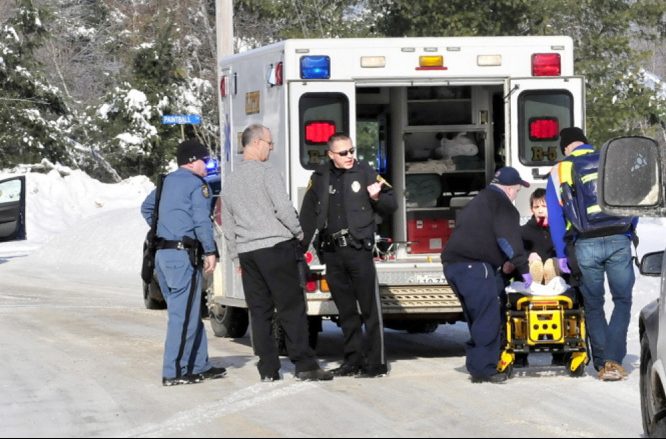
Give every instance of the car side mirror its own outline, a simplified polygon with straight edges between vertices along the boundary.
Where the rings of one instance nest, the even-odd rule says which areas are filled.
[[[666,214],[666,205],[664,201],[664,171],[661,160],[663,156],[658,145],[653,139],[637,136],[615,138],[603,145],[600,156],[598,186],[598,201],[603,211],[611,215],[624,216],[662,216]]]
[[[639,268],[642,275],[651,276],[660,276],[661,274],[664,256],[664,251],[658,251],[645,254],[641,260]]]

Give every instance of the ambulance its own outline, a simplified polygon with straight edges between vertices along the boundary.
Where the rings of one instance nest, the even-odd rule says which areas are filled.
[[[220,156],[222,181],[242,161],[241,133],[249,124],[260,123],[271,129],[276,144],[268,161],[280,171],[295,209],[299,209],[314,167],[326,161],[327,139],[334,133],[348,133],[357,149],[357,159],[371,164],[393,188],[399,207],[390,218],[378,219],[375,256],[385,327],[415,332],[433,332],[441,323],[452,323],[464,319],[460,303],[443,275],[440,254],[454,228],[458,212],[489,182],[500,166],[514,166],[533,186],[521,192],[516,204],[523,217],[529,217],[529,195],[534,188],[545,186],[549,170],[561,156],[558,145],[560,129],[571,126],[584,127],[584,78],[574,75],[573,41],[567,36],[530,36],[522,37],[440,37],[345,39],[293,39],[222,58],[218,64],[221,138]],[[248,319],[241,279],[227,256],[219,213],[216,217],[216,236],[222,258],[209,291],[212,328],[218,336],[241,337],[247,329]],[[312,272],[305,287],[311,330],[311,341],[314,345],[322,318],[336,319],[337,311],[328,288],[325,267],[319,262],[313,249],[306,255]]]

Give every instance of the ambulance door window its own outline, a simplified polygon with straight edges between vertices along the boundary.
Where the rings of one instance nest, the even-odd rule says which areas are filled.
[[[522,164],[533,166],[552,166],[562,157],[559,149],[559,131],[564,128],[572,126],[573,114],[573,97],[569,91],[563,90],[537,90],[523,92],[518,100],[519,116],[519,157]]]
[[[349,101],[346,95],[339,93],[306,93],[299,99],[299,114],[301,131],[300,142],[300,161],[304,168],[313,169],[320,164],[325,163],[326,159],[327,142],[331,135],[338,133],[349,134]]]

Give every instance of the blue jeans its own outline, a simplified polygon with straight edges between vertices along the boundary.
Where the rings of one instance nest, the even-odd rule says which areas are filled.
[[[581,239],[575,242],[576,255],[582,275],[581,291],[584,300],[587,329],[590,339],[594,366],[598,371],[608,359],[621,364],[626,354],[626,343],[628,326],[630,322],[632,299],[632,291],[635,280],[634,270],[632,265],[631,242],[626,235],[612,235],[604,237]],[[609,323],[607,322],[604,309],[605,297],[604,272],[607,277],[614,306]]]

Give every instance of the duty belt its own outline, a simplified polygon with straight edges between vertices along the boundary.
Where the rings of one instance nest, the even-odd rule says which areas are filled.
[[[175,240],[170,240],[158,239],[156,245],[156,249],[171,249],[184,250],[193,248],[196,244],[196,240],[191,239]]]
[[[327,235],[324,240],[325,245],[341,247],[346,247],[350,245],[355,241],[348,229],[343,229],[339,231],[328,235]]]

